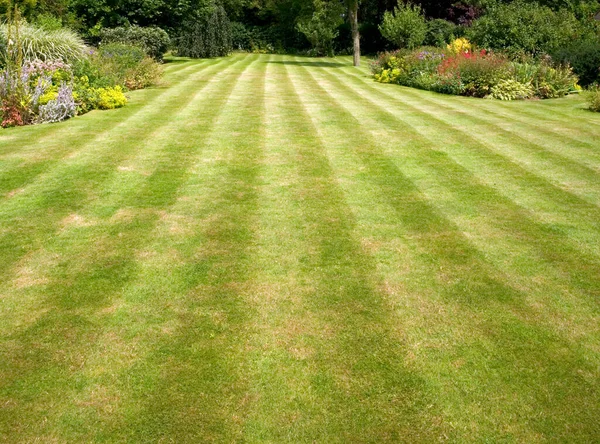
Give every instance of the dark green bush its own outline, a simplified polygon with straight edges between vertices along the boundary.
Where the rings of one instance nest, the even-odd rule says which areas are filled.
[[[441,19],[434,19],[427,22],[427,32],[426,32],[424,44],[428,46],[444,47],[458,36],[458,26],[451,22]]]
[[[489,9],[485,15],[476,20],[468,31],[467,35],[471,41],[480,47],[505,51],[511,56],[517,56],[523,54],[539,55],[552,52],[571,41],[580,31],[580,26],[573,14],[565,10],[556,12],[547,7],[532,3],[526,3],[521,0],[507,4],[498,4]]]
[[[215,6],[209,10],[196,14],[194,18],[187,19],[183,25],[183,29],[177,40],[177,49],[178,55],[186,57],[199,58],[226,56],[231,50],[231,24],[223,6]]]
[[[251,50],[251,40],[250,33],[244,24],[240,22],[231,22],[231,45],[234,50],[247,51]]]
[[[170,39],[166,31],[158,27],[142,27],[134,25],[125,27],[109,28],[102,29],[100,32],[101,45],[112,43],[119,43],[137,46],[143,49],[147,55],[160,62],[164,54],[168,50],[170,43]]]
[[[558,62],[570,65],[573,69],[580,79],[580,83],[584,86],[600,81],[600,37],[591,35],[579,40],[574,40],[562,47],[558,49],[552,54],[554,59]]]

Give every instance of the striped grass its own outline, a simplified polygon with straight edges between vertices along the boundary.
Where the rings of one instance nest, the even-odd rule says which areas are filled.
[[[354,68],[348,58],[314,59],[286,56],[237,54],[229,58],[196,61],[181,59],[168,64],[164,86],[132,93],[130,106],[109,112],[95,112],[60,124],[3,130],[0,139],[0,442],[495,442],[598,442],[600,407],[600,117],[587,111],[582,98],[510,103],[446,96],[373,82],[365,69]]]

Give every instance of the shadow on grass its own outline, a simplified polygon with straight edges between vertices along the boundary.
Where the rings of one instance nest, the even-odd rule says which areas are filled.
[[[163,63],[166,64],[178,64],[192,61],[198,59],[194,59],[185,57],[169,56],[165,56],[163,59]]]
[[[287,60],[275,61],[265,61],[265,63],[279,64],[284,65],[296,66],[317,67],[346,67],[351,65],[347,63],[332,62],[311,60],[307,59],[308,60],[292,61]]]

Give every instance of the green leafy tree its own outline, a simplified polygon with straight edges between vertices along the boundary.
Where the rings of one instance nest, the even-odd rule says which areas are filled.
[[[297,27],[300,32],[304,34],[313,47],[317,55],[333,55],[333,41],[339,34],[338,28],[343,22],[342,16],[343,12],[343,8],[342,4],[336,1],[313,0],[314,10],[313,14],[308,18],[299,21]]]
[[[481,47],[505,51],[513,55],[528,54],[539,55],[553,52],[573,40],[579,38],[582,29],[574,14],[566,10],[554,11],[548,7],[533,3],[518,0],[509,4],[499,4],[490,8],[485,15],[476,20],[468,31],[467,35],[470,40]]]
[[[384,38],[395,44],[398,48],[407,48],[412,49],[422,44],[425,38],[427,31],[427,26],[423,11],[421,7],[417,5],[400,3],[394,9],[393,13],[389,12],[385,12],[382,23],[379,27],[380,31]]]
[[[201,58],[223,56],[227,55],[231,50],[231,25],[223,5],[214,5],[214,6],[198,10],[184,22],[182,29],[177,39],[177,51],[179,55],[188,57]]]

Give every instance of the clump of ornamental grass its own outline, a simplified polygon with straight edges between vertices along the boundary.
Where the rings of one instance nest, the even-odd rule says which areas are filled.
[[[51,60],[61,60],[65,62],[72,62],[80,59],[85,56],[86,46],[82,39],[74,32],[68,29],[47,30],[22,21],[19,24],[19,42],[22,52],[23,61],[27,61],[40,60],[44,61]],[[7,48],[14,43],[11,39],[11,25],[4,23],[0,25],[0,50],[5,53]],[[6,53],[0,58],[5,59]]]

